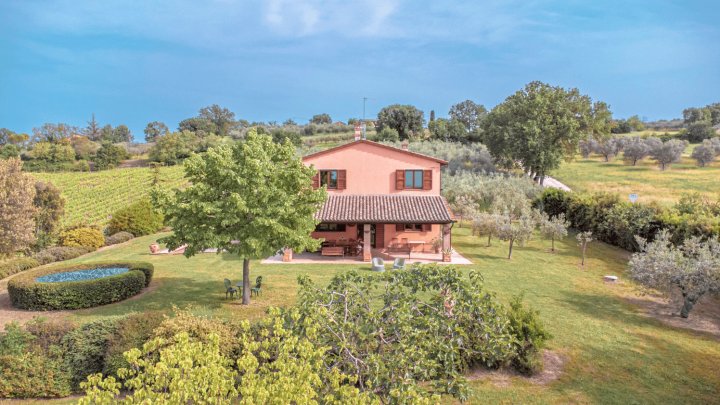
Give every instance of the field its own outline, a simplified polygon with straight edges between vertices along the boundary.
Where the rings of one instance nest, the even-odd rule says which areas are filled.
[[[489,249],[478,239],[468,235],[468,229],[455,226],[454,234],[455,247],[476,264],[460,268],[465,272],[474,267],[484,275],[487,289],[496,293],[505,302],[514,295],[525,291],[526,301],[537,308],[553,336],[549,348],[567,360],[558,380],[540,386],[520,377],[510,377],[502,381],[477,380],[471,382],[474,394],[469,403],[633,403],[698,404],[719,403],[720,375],[716,370],[720,360],[720,347],[717,337],[668,326],[643,314],[640,307],[629,301],[642,302],[646,300],[625,277],[628,252],[600,243],[593,243],[589,249],[589,262],[585,269],[579,267],[578,249],[572,236],[557,244],[559,252],[552,254],[548,252],[548,241],[536,240],[516,250],[511,261],[504,258],[507,248],[505,243],[495,241]],[[334,274],[352,269],[369,272],[369,266],[361,264],[264,265],[256,261],[252,263],[251,277],[264,276],[263,295],[246,308],[237,302],[224,299],[223,277],[238,282],[242,264],[237,258],[226,255],[204,254],[188,259],[181,256],[150,256],[147,246],[160,236],[154,235],[133,240],[120,246],[74,260],[84,262],[98,260],[127,259],[152,261],[156,267],[156,276],[149,292],[135,299],[98,308],[73,312],[72,318],[80,322],[137,311],[159,310],[168,311],[172,306],[189,307],[196,313],[238,319],[255,319],[262,316],[268,307],[291,305],[297,293],[296,276],[307,273],[316,283],[327,283]],[[619,274],[621,283],[607,285],[601,280],[604,274]]]
[[[46,173],[31,173],[37,180],[48,181],[60,189],[66,201],[63,225],[71,225],[83,222],[101,224],[105,224],[113,212],[149,195],[153,178],[153,169],[146,168],[137,168],[116,169],[96,172],[68,172]],[[159,184],[163,187],[177,187],[184,183],[182,166],[160,168]]]
[[[569,163],[563,163],[561,167],[550,174],[575,191],[603,191],[619,193],[626,198],[631,193],[637,193],[641,202],[656,201],[663,204],[670,205],[678,200],[683,193],[698,192],[714,198],[720,197],[720,159],[703,168],[697,166],[696,162],[689,157],[695,145],[690,145],[685,152],[681,161],[672,165],[664,171],[660,170],[658,165],[648,157],[634,166],[624,165],[621,156],[610,162],[605,162],[601,156],[593,155],[588,159],[577,156],[575,160]]]

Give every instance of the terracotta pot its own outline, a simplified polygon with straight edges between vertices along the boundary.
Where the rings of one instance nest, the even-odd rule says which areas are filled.
[[[156,243],[152,243],[149,247],[152,254],[154,254],[158,252],[159,250],[159,245]]]
[[[442,258],[443,262],[451,262],[451,254],[447,253],[443,253]]]

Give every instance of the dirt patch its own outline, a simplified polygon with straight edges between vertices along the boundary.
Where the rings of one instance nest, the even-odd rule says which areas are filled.
[[[563,372],[565,364],[568,360],[567,356],[557,351],[543,350],[542,354],[544,367],[540,373],[530,377],[521,374],[511,369],[490,370],[482,367],[472,370],[467,376],[468,380],[473,381],[489,381],[494,385],[501,388],[511,386],[513,378],[518,378],[529,382],[536,385],[547,385],[560,378]]]
[[[677,295],[670,298],[654,295],[646,295],[639,297],[625,297],[626,300],[640,307],[642,314],[658,320],[669,326],[686,329],[709,334],[720,340],[720,299],[707,296],[703,297],[695,306],[690,313],[689,318],[682,318],[679,314],[683,303]]]

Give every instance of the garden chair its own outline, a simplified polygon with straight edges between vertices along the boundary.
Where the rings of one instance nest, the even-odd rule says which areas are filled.
[[[239,294],[237,289],[232,286],[232,282],[228,279],[224,279],[224,283],[226,290],[225,295],[226,293],[226,299],[228,298],[228,294],[229,294],[231,298],[236,295],[237,295],[239,299]]]
[[[374,271],[381,272],[385,271],[385,264],[383,259],[378,257],[376,257],[372,259],[372,270]]]
[[[256,279],[256,283],[254,288],[253,286],[251,289],[251,296],[253,293],[257,296],[261,295],[262,276],[258,276]]]
[[[405,258],[395,258],[393,265],[393,270],[404,270],[405,268]]]

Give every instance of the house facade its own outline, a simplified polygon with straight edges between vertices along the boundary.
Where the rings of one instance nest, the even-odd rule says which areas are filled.
[[[371,261],[372,250],[391,253],[405,252],[410,256],[413,252],[440,253],[451,248],[450,232],[453,222],[453,216],[446,201],[441,195],[441,167],[448,163],[444,160],[408,151],[406,147],[397,148],[365,140],[359,140],[303,157],[303,162],[317,170],[313,182],[314,187],[326,187],[329,197],[316,216],[321,221],[312,236],[324,240],[321,254],[358,255],[365,261]]]

